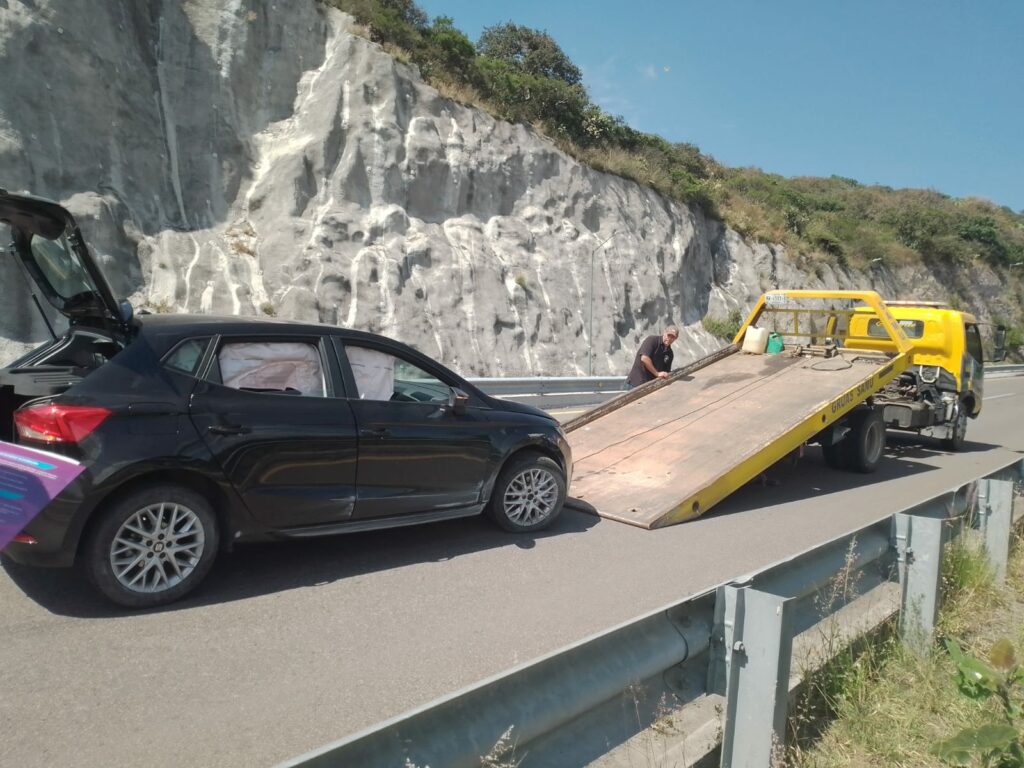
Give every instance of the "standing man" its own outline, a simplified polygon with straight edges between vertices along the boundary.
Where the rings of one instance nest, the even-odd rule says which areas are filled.
[[[673,361],[672,343],[678,338],[679,333],[676,326],[668,326],[660,337],[656,335],[652,335],[645,338],[640,346],[627,379],[627,388],[632,388],[653,380],[657,378],[667,378]]]

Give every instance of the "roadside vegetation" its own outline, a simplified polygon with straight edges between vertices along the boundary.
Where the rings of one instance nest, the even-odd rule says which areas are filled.
[[[710,315],[705,316],[702,320],[702,325],[706,331],[713,335],[731,342],[742,326],[744,317],[739,310],[734,310],[726,317],[718,317]]]
[[[787,758],[779,763],[799,768],[845,768],[851,765],[889,767],[968,765],[985,766],[1024,766],[1021,681],[1024,677],[1017,654],[1024,646],[1024,552],[1016,541],[1005,587],[995,587],[981,551],[960,539],[949,547],[943,570],[944,604],[937,631],[941,641],[925,659],[902,647],[892,626],[871,641],[858,643],[838,654],[830,664],[810,675],[791,716]]]
[[[812,271],[819,262],[864,269],[917,264],[966,274],[974,263],[984,262],[1006,274],[1006,289],[1019,319],[1024,301],[1024,214],[979,198],[955,199],[934,190],[894,189],[836,176],[787,178],[752,168],[728,168],[689,143],[676,143],[634,129],[590,101],[580,71],[548,33],[508,22],[487,28],[475,44],[446,17],[429,18],[412,0],[323,0],[356,17],[360,33],[380,44],[398,60],[416,64],[424,78],[448,98],[485,110],[504,120],[531,124],[569,154],[591,166],[650,186],[669,198],[697,206],[754,241],[786,245]],[[1010,325],[1010,337],[1024,345],[1024,328]]]

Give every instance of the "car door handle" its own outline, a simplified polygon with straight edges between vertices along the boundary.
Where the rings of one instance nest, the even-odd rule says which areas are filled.
[[[208,432],[220,435],[236,435],[245,434],[251,431],[247,427],[240,425],[230,425],[212,425],[208,427]]]
[[[359,436],[365,438],[384,438],[390,436],[390,430],[386,428],[374,428],[372,429],[361,429],[359,432]]]

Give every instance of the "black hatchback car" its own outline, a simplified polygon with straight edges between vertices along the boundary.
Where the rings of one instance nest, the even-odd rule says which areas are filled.
[[[9,250],[48,301],[69,319],[69,330],[0,370],[0,438],[79,459],[86,469],[2,551],[20,564],[82,567],[102,594],[125,606],[146,607],[175,601],[197,586],[208,573],[219,550],[237,542],[315,536],[393,527],[485,513],[507,531],[536,531],[550,525],[561,512],[572,467],[570,448],[556,420],[538,409],[489,397],[448,369],[411,348],[382,336],[329,326],[243,318],[133,313],[129,304],[116,302],[70,214],[56,202],[0,191],[0,217],[14,237]]]

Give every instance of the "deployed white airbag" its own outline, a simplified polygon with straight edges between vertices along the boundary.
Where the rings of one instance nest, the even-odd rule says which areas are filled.
[[[346,346],[346,352],[357,386],[360,399],[389,401],[394,393],[394,370],[395,358],[391,355],[362,347]]]
[[[296,390],[304,396],[325,396],[324,381],[319,352],[314,345],[296,342],[278,343],[238,343],[225,345],[218,354],[223,385],[237,389]]]

